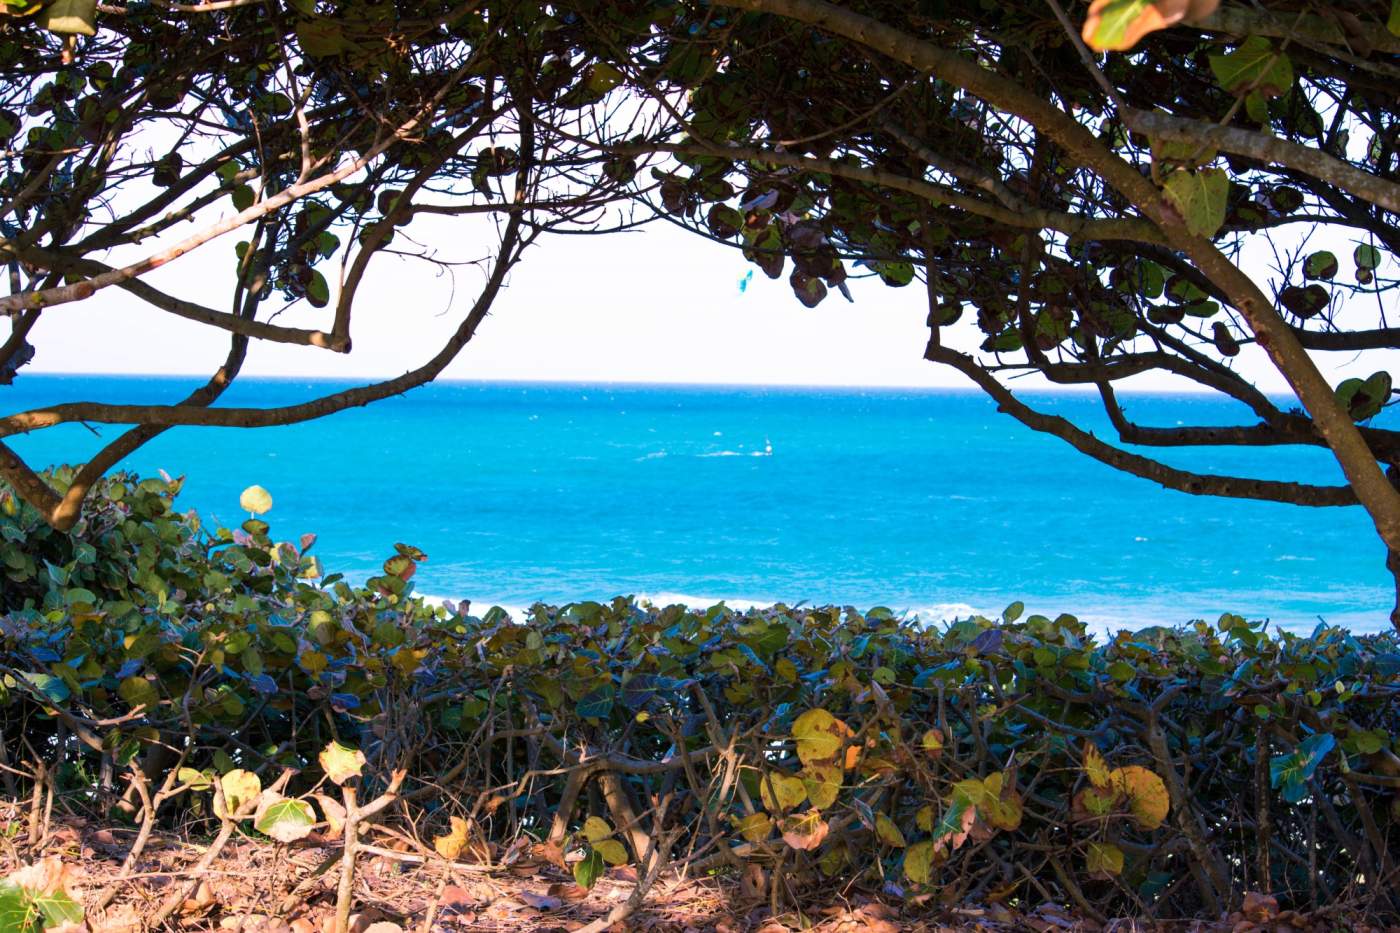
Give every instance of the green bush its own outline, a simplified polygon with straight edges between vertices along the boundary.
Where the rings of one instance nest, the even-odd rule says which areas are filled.
[[[308,795],[328,769],[363,753],[366,796],[406,769],[402,789],[450,857],[483,857],[526,835],[569,857],[581,883],[653,846],[721,872],[754,862],[783,871],[790,889],[853,879],[947,902],[1059,900],[1091,915],[1203,916],[1238,903],[1245,891],[1273,892],[1293,908],[1345,900],[1387,911],[1400,834],[1400,649],[1393,634],[1359,637],[1327,626],[1301,637],[1233,616],[1176,629],[1153,628],[1098,641],[1072,616],[964,620],[934,631],[877,609],[775,607],[745,612],[642,607],[629,600],[536,607],[519,623],[497,610],[475,617],[413,598],[410,581],[424,554],[400,544],[379,575],[358,586],[321,573],[309,539],[275,544],[261,518],[228,532],[172,510],[179,483],[117,475],[93,494],[82,524],[59,536],[0,488],[0,720],[15,769],[55,771],[73,805],[111,807],[130,774],[162,787],[161,820],[212,819],[210,779],[256,780],[253,795],[285,773],[291,830],[317,816]]]

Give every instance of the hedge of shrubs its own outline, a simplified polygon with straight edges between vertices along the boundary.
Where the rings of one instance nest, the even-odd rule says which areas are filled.
[[[358,586],[321,570],[310,537],[279,543],[256,515],[236,530],[203,528],[197,515],[173,511],[179,482],[118,474],[92,495],[84,519],[71,534],[56,534],[0,486],[0,708],[8,794],[27,796],[36,780],[58,786],[66,806],[173,823],[256,815],[254,828],[291,838],[339,818],[321,783],[358,773],[362,801],[391,787],[415,809],[417,828],[451,859],[497,859],[528,837],[588,885],[609,864],[665,861],[718,872],[763,872],[777,898],[837,879],[935,903],[1057,901],[1090,916],[1217,916],[1251,892],[1269,892],[1294,909],[1341,902],[1393,916],[1400,849],[1400,646],[1393,635],[1356,636],[1325,625],[1302,637],[1236,616],[1096,639],[1073,617],[1006,615],[925,629],[881,609],[775,607],[745,612],[642,606],[628,600],[533,607],[527,619],[465,614],[410,595],[422,552],[398,544],[379,575]],[[270,803],[292,824],[264,818]],[[266,793],[258,808],[233,804]]]

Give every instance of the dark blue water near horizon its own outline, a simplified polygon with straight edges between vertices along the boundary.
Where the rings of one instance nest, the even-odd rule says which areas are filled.
[[[175,428],[131,456],[124,467],[188,476],[180,505],[228,525],[241,521],[238,493],[255,482],[271,490],[273,536],[289,539],[313,531],[325,567],[362,578],[375,570],[397,541],[413,542],[431,557],[416,579],[419,592],[509,606],[640,593],[658,601],[807,602],[891,607],[935,618],[972,610],[992,613],[1018,598],[1040,613],[1068,612],[1116,628],[1214,618],[1227,610],[1301,629],[1325,620],[1371,631],[1385,625],[1393,592],[1378,539],[1364,512],[1193,497],[1117,472],[1017,423],[976,391],[945,390],[446,382],[319,421],[265,430]],[[6,412],[84,398],[144,403],[176,401],[196,383],[194,378],[24,375],[0,394]],[[1170,463],[1191,469],[1321,483],[1341,481],[1326,450],[1195,449],[1163,452]],[[1229,423],[1248,414],[1229,403],[1201,396],[1132,395],[1124,399],[1131,417],[1150,425]],[[31,463],[80,462],[102,442],[83,426],[67,425],[10,441]],[[303,379],[244,379],[222,404],[260,406],[301,401],[351,384]],[[1093,397],[1069,393],[1031,393],[1034,404],[1113,436]]]

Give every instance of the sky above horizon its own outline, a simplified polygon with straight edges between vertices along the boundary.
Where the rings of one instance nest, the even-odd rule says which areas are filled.
[[[444,379],[919,387],[970,387],[960,374],[921,358],[928,336],[923,286],[890,288],[873,278],[850,281],[854,304],[834,291],[814,310],[799,304],[784,277],[770,281],[733,250],[660,222],[632,232],[592,236],[550,236],[526,252],[474,338],[443,375]],[[244,375],[357,378],[388,378],[419,366],[441,346],[475,297],[485,274],[476,266],[439,267],[401,256],[381,255],[375,260],[356,300],[353,352],[346,356],[315,348],[253,342]],[[29,373],[209,374],[221,364],[228,347],[224,333],[162,313],[115,287],[84,301],[47,310],[30,336],[38,351]],[[232,276],[234,235],[220,238],[147,277],[152,284],[216,308],[225,308]],[[486,254],[484,229],[461,220],[428,218],[407,228],[416,241],[434,246],[443,260],[473,260]],[[1235,363],[1267,392],[1286,393],[1288,388],[1259,350],[1248,347]],[[328,329],[331,310],[294,307],[275,318],[281,324]],[[1322,360],[1330,378],[1368,374],[1384,361],[1369,357],[1363,374],[1349,355],[1333,354]],[[1132,380],[1127,389],[1166,391],[1194,388],[1190,383],[1153,374]],[[972,350],[981,339],[968,312],[948,342]],[[1271,276],[1269,256],[1247,256],[1243,264],[1263,284]],[[338,260],[325,264],[327,279],[335,280]],[[1045,386],[1029,378],[1014,383],[1021,388]],[[1350,255],[1348,244],[1337,242],[1338,255]]]

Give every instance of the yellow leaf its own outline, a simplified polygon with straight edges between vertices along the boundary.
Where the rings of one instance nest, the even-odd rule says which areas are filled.
[[[884,813],[878,813],[876,817],[876,836],[884,843],[892,847],[901,848],[906,847],[906,841],[899,827]]]
[[[944,738],[942,732],[937,729],[930,729],[924,733],[921,742],[921,746],[930,758],[938,758],[941,754],[944,747]]]
[[[336,741],[332,741],[320,752],[318,759],[326,776],[336,784],[343,785],[353,778],[359,777],[366,762],[364,754],[357,748],[348,747]]]
[[[801,773],[808,799],[816,809],[825,809],[830,806],[837,800],[842,786],[843,772],[839,766],[832,764],[810,764]]]
[[[747,841],[757,844],[765,841],[771,836],[774,826],[772,818],[765,812],[757,812],[745,816],[733,821],[736,828]]]
[[[241,769],[236,769],[230,771],[221,778],[220,785],[222,792],[222,804],[219,793],[215,795],[215,812],[218,817],[232,816],[246,809],[244,816],[251,815],[252,805],[261,794],[261,784],[257,774]]]
[[[1113,770],[1110,775],[1112,786],[1127,796],[1132,814],[1139,825],[1144,829],[1151,830],[1160,827],[1168,814],[1170,805],[1169,796],[1163,780],[1153,772],[1140,766],[1128,766]]]
[[[917,828],[924,832],[932,832],[933,827],[936,816],[933,806],[926,804],[917,811],[915,817],[915,821]]]
[[[607,821],[597,816],[590,816],[586,820],[582,828],[583,833],[590,843],[595,843],[613,836],[613,829]]]
[[[922,841],[914,844],[906,849],[903,862],[903,869],[905,877],[917,884],[926,884],[930,882],[934,853],[932,842]]]
[[[769,772],[762,777],[760,783],[760,795],[767,810],[774,812],[785,811],[797,806],[807,799],[806,785],[800,777],[785,774],[778,772]]]
[[[998,829],[1012,831],[1018,828],[1023,818],[1023,805],[1020,796],[1012,789],[1005,786],[1005,772],[998,772],[987,777],[984,781],[984,796],[977,808],[988,824]]]
[[[273,500],[269,492],[261,486],[253,485],[244,490],[240,496],[240,507],[246,511],[259,515],[266,513],[272,508]]]
[[[986,790],[982,780],[975,778],[970,778],[954,783],[953,788],[953,798],[961,797],[974,806],[979,805],[986,796]]]
[[[1115,876],[1122,872],[1124,861],[1124,853],[1118,846],[1109,843],[1091,842],[1088,846],[1086,858],[1086,868],[1090,874],[1102,877]]]
[[[796,741],[797,755],[804,765],[816,763],[830,763],[836,760],[851,731],[846,724],[823,709],[813,709],[799,716],[793,725],[792,734]]]
[[[1095,745],[1090,742],[1086,741],[1083,756],[1083,770],[1094,787],[1102,789],[1109,787],[1109,770],[1105,760]]]
[[[448,860],[456,860],[464,848],[467,842],[469,829],[468,823],[463,818],[453,815],[450,819],[450,829],[449,833],[434,838],[434,847],[438,854]]]
[[[340,802],[324,794],[314,794],[313,796],[321,810],[327,824],[327,831],[323,834],[329,839],[338,838],[342,833],[346,814],[344,807]]]
[[[628,854],[623,844],[615,839],[606,839],[592,843],[594,850],[598,852],[609,865],[618,866],[628,864]]]

